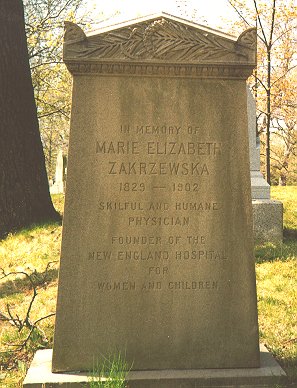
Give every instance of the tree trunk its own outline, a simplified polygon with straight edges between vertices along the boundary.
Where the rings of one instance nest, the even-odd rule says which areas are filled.
[[[266,131],[266,179],[269,185],[271,185],[271,178],[270,157],[270,137],[271,115],[271,47],[267,47],[267,63],[268,61],[267,68],[267,109],[266,114],[267,118]]]
[[[287,146],[286,149],[284,152],[284,159],[281,164],[281,167],[279,181],[279,185],[284,186],[288,185],[287,184],[287,178],[289,162],[290,152]]]
[[[285,186],[287,185],[286,181],[287,183],[287,178],[285,173],[281,173],[279,179],[279,185],[281,186]]]
[[[12,231],[36,223],[61,219],[52,204],[50,197],[44,157],[40,136],[35,102],[29,64],[25,30],[23,5],[21,0],[0,0],[0,7],[0,130],[0,238]]]

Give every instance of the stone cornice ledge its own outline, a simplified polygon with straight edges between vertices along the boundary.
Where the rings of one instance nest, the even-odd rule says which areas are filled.
[[[241,64],[236,65],[232,64],[221,65],[201,64],[197,65],[187,64],[159,64],[149,63],[145,64],[141,63],[110,63],[106,62],[102,63],[90,62],[65,61],[68,69],[73,75],[88,75],[97,74],[109,76],[113,75],[132,76],[165,77],[200,78],[238,79],[247,79],[252,73],[254,66]]]
[[[188,22],[169,15],[162,14],[151,18],[128,22],[123,25],[94,33],[87,36],[81,28],[73,23],[65,22],[64,53],[64,61],[72,74],[89,74],[135,76],[166,77],[211,78],[246,79],[251,73],[256,64],[256,29],[252,28],[245,31],[236,39],[236,38],[205,27]]]

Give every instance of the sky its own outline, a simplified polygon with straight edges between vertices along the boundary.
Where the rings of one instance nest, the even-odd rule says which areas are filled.
[[[202,24],[206,24],[213,27],[223,26],[224,23],[221,19],[222,17],[228,19],[237,19],[237,15],[233,8],[229,5],[227,0],[145,0],[147,1],[139,0],[109,0],[103,2],[102,0],[88,0],[89,5],[90,4],[94,3],[98,16],[101,11],[106,18],[112,15],[118,10],[120,14],[111,18],[103,24],[113,24],[122,21],[132,19],[139,16],[143,16],[163,11],[174,15],[188,18],[185,13],[191,16],[195,16],[195,20]]]

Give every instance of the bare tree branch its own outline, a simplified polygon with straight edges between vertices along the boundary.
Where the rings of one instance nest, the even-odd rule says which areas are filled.
[[[22,319],[16,314],[14,315],[9,304],[6,305],[7,315],[1,312],[0,313],[0,320],[5,321],[9,323],[13,326],[17,328],[20,333],[24,328],[29,329],[29,333],[23,342],[19,344],[8,344],[8,346],[14,347],[16,351],[22,350],[26,346],[32,335],[34,331],[36,331],[44,343],[48,341],[45,334],[41,328],[37,325],[43,320],[49,318],[55,315],[55,313],[51,313],[32,322],[30,316],[33,306],[35,300],[38,294],[37,291],[37,286],[40,282],[32,280],[34,276],[38,281],[38,274],[35,269],[30,275],[24,271],[17,271],[7,272],[2,268],[0,268],[2,275],[0,279],[4,279],[9,276],[24,275],[29,282],[33,290],[33,294],[30,301],[24,318]],[[45,269],[44,274],[41,279],[43,285],[48,279],[47,277],[49,271],[52,264],[57,263],[57,261],[53,261],[48,263]]]
[[[274,81],[271,86],[273,86],[280,80],[287,76],[288,72],[289,72],[295,68],[297,67],[297,65],[295,65],[290,68],[281,76]]]
[[[245,22],[247,26],[252,27],[252,26],[246,19],[239,10],[232,2],[231,0],[228,0],[228,2],[233,8],[239,16],[244,22],[244,24]]]
[[[273,4],[272,15],[270,31],[269,46],[270,50],[272,46],[273,32],[274,34],[275,22],[276,5],[276,0],[273,0]],[[253,0],[255,1],[257,0]]]
[[[258,9],[256,0],[253,0],[255,9],[256,11],[256,16],[260,26],[262,32],[265,45],[268,47],[268,44],[264,29],[262,23]]]

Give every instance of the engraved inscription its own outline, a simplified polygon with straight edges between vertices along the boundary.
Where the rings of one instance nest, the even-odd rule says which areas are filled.
[[[220,207],[218,203],[216,202],[176,202],[175,205],[175,210],[180,210],[180,211],[184,210],[197,211],[208,211],[212,210],[216,211],[219,210]]]
[[[177,251],[176,254],[176,259],[179,260],[199,260],[203,259],[208,260],[227,260],[226,253],[224,252],[219,252],[211,250],[208,251],[204,250],[200,250],[198,251]]]
[[[128,225],[137,227],[138,226],[159,226],[164,225],[164,226],[168,225],[175,226],[185,226],[189,225],[190,221],[190,217],[129,217],[128,220]]]
[[[129,245],[159,245],[163,242],[160,236],[140,236],[135,235],[131,236],[112,236],[111,238],[111,242],[112,244]]]
[[[89,260],[110,260],[112,256],[112,252],[108,251],[98,251],[96,252],[92,251],[94,252],[89,252],[88,257]]]
[[[162,143],[162,142],[153,142],[147,142],[147,153],[150,155],[199,155],[197,156],[206,155],[221,155],[221,147],[222,147],[221,143],[188,143],[166,142]]]
[[[178,291],[185,290],[217,290],[218,288],[218,281],[176,281],[174,282],[169,282],[168,284],[168,288],[172,290],[180,290]]]
[[[188,210],[192,212],[193,211],[216,211],[220,209],[220,204],[217,202],[177,202],[171,206],[165,202],[146,202],[148,203],[140,202],[114,202],[110,201],[106,202],[100,201],[98,209],[102,211],[142,211],[146,210],[151,211],[167,211],[171,208],[175,211],[184,211]]]
[[[168,260],[169,256],[169,252],[167,251],[118,251],[116,255],[118,261],[119,260],[126,260],[124,261],[131,260],[135,261],[134,260],[138,261],[145,260],[143,261],[154,260]]]
[[[119,191],[132,192],[139,192],[137,191],[143,192],[146,190],[146,186],[145,183],[129,182],[120,182],[119,185]]]
[[[168,274],[168,267],[149,267],[149,271],[148,269],[149,275],[154,274],[159,275],[163,275]]]
[[[181,131],[181,126],[177,126],[157,125],[138,125],[135,130],[137,135],[138,134],[142,134],[157,135],[161,134],[162,135],[178,135]]]
[[[212,239],[201,230],[195,235],[188,228],[195,224],[196,220],[211,212],[214,216],[223,209],[219,199],[202,196],[208,177],[215,172],[215,167],[224,153],[224,144],[216,139],[205,139],[205,129],[195,124],[168,124],[164,123],[134,124],[127,122],[117,127],[118,139],[103,137],[95,141],[95,154],[101,169],[110,182],[116,182],[113,186],[118,194],[116,201],[102,196],[98,198],[98,210],[102,217],[120,217],[127,229],[128,234],[115,234],[110,236],[105,249],[91,249],[86,255],[90,264],[114,262],[118,269],[137,266],[150,280],[143,283],[124,279],[118,279],[97,282],[99,292],[124,291],[140,291],[147,292],[154,291],[181,292],[189,290],[196,291],[218,291],[218,282],[214,280],[196,280],[193,275],[202,266],[223,266],[228,257],[227,250],[212,246]],[[195,266],[192,279],[174,278],[182,266]],[[166,230],[174,228],[179,233],[167,235]],[[151,229],[153,234],[140,234],[140,230],[147,231]],[[161,235],[154,235],[153,230],[162,230]],[[145,194],[156,192],[155,198]]]
[[[136,289],[136,283],[134,282],[125,281],[123,282],[98,282],[98,290],[102,292],[105,291],[135,291]]]
[[[140,202],[111,202],[113,201],[105,202],[101,201],[100,203],[99,201],[99,210],[112,211],[112,210],[121,211],[127,210],[129,211],[140,210],[144,210],[144,204]]]
[[[105,141],[101,142],[97,141],[96,144],[96,153],[111,154],[132,154],[136,155],[139,154],[139,143],[137,142],[126,142],[122,141],[114,142],[107,142]]]
[[[160,290],[164,289],[170,291],[205,291],[219,291],[219,282],[216,280],[202,280],[184,281],[178,280],[176,281],[171,281],[167,282],[163,281],[150,281],[142,283],[138,283],[134,281],[125,281],[119,282],[115,281],[99,282],[97,284],[97,288],[99,292],[133,291],[153,291]]]
[[[173,163],[161,162],[130,162],[124,163],[126,162],[109,161],[108,164],[109,164],[108,173],[110,175],[177,175],[181,176],[190,175],[201,176],[205,175],[209,175],[209,171],[207,166],[205,163],[201,164],[200,162],[190,162],[179,163],[171,162]]]
[[[116,154],[121,155],[128,154],[139,155],[141,150],[149,155],[199,155],[197,156],[206,155],[221,155],[222,149],[222,143],[204,142],[189,142],[185,143],[171,142],[160,142],[150,141],[145,144],[145,147],[138,142],[120,141],[116,142],[96,141],[96,154]],[[152,132],[156,131],[157,135],[159,132],[153,127]],[[176,128],[177,134],[180,130],[180,128]],[[135,132],[139,133],[139,126]],[[169,132],[170,126],[167,132],[172,133],[173,129]]]

